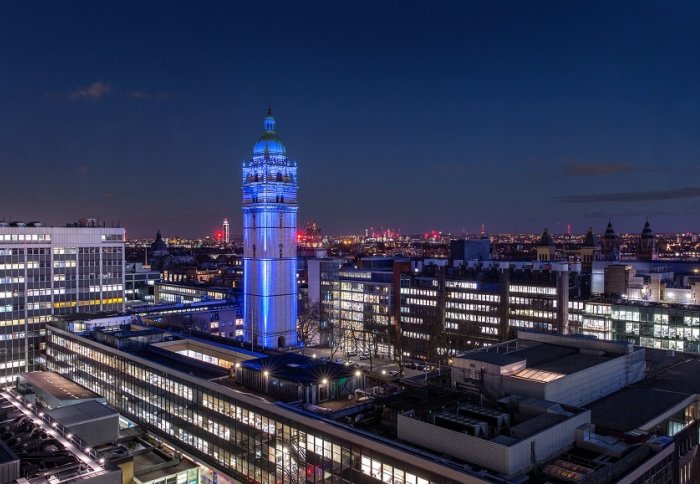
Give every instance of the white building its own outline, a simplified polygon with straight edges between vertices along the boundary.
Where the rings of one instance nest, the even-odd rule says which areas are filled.
[[[124,228],[86,227],[45,227],[38,223],[0,223],[0,383],[13,382],[19,373],[38,369],[37,361],[44,346],[44,324],[56,315],[83,312],[122,311],[124,307]]]
[[[252,159],[243,165],[243,202],[244,282],[244,315],[246,339],[265,347],[280,347],[297,346],[297,246],[296,239],[297,217],[297,164],[287,158],[285,147],[275,132],[275,120],[270,110],[264,122],[264,133],[254,146]]]

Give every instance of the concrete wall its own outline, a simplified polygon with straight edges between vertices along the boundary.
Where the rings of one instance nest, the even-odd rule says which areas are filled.
[[[575,429],[585,423],[590,423],[590,411],[586,410],[578,415],[536,434],[508,446],[440,427],[402,415],[398,415],[398,438],[418,445],[434,452],[443,453],[506,475],[510,478],[524,473],[530,470],[533,443],[537,462],[542,462],[559,454],[572,446],[575,441]]]
[[[546,399],[546,384],[542,382],[509,376],[506,375],[502,376],[484,375],[484,385],[487,390],[496,395],[501,396],[514,394],[541,399]]]
[[[564,378],[548,383],[545,388],[545,399],[574,406],[583,406],[623,388],[643,378],[645,365],[644,358],[644,351],[638,351],[627,356],[622,356],[587,369],[568,375]]]
[[[633,344],[619,341],[606,341],[595,339],[575,338],[553,334],[540,333],[522,330],[518,332],[518,339],[571,347],[576,348],[592,350],[598,350],[616,354],[625,354],[634,350]]]

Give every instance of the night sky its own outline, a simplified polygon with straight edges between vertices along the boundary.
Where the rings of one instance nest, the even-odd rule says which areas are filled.
[[[618,230],[640,231],[647,215],[656,231],[700,231],[700,5],[696,2],[491,1],[421,2],[372,0],[365,2],[306,1],[264,2],[1,2],[0,7],[0,219],[40,220],[57,226],[84,216],[122,224],[130,237],[152,236],[158,227],[166,235],[202,236],[213,232],[227,215],[234,233],[240,233],[241,164],[260,135],[268,103],[272,103],[279,133],[300,172],[300,223],[315,219],[325,233],[359,232],[369,226],[398,228],[406,234],[432,230],[477,232],[483,222],[488,231],[564,231],[569,222],[578,233],[591,226],[600,233],[611,216]]]

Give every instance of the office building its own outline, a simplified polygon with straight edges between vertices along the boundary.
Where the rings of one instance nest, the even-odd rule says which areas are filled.
[[[340,283],[339,278],[339,272],[342,265],[342,260],[329,258],[311,259],[307,260],[308,274],[308,304],[319,304],[319,341],[322,345],[337,346],[341,343],[338,318],[339,314]]]
[[[491,260],[491,244],[489,238],[485,235],[478,239],[474,239],[452,240],[450,243],[450,258],[453,260],[469,261],[470,260]]]
[[[578,265],[559,262],[470,261],[454,267],[423,266],[422,271],[407,271],[401,273],[400,310],[401,351],[404,357],[434,360],[457,352],[481,346],[487,346],[512,338],[516,329],[528,329],[550,333],[566,333],[570,331],[569,301],[570,295],[577,295],[580,287],[580,270]]]
[[[264,133],[253,147],[253,158],[243,164],[243,193],[244,293],[244,320],[246,327],[246,339],[264,347],[274,348],[296,346],[297,342],[296,322],[297,318],[297,250],[296,239],[297,217],[297,163],[288,159],[285,148],[275,131],[275,120],[270,109],[264,121]]]
[[[154,295],[154,287],[156,283],[160,281],[161,276],[159,272],[152,270],[149,266],[145,266],[141,263],[127,263],[125,266],[125,293],[126,303],[128,307],[146,304],[152,304],[155,302]]]
[[[336,422],[328,414],[281,402],[241,385],[231,370],[245,364],[255,387],[268,377],[270,385],[294,381],[294,367],[283,366],[278,376],[273,365],[261,374],[262,355],[195,338],[197,345],[187,349],[182,347],[189,339],[166,342],[141,345],[119,343],[120,347],[138,349],[132,353],[95,339],[95,332],[71,333],[66,326],[48,325],[47,367],[102,396],[119,412],[187,454],[233,479],[266,483],[289,482],[337,482],[341,483],[400,482],[407,484],[441,484],[486,482],[500,479],[488,479],[465,466],[420,449]],[[310,393],[310,401],[323,400],[334,391],[323,389],[335,379],[346,387],[341,369],[329,376],[309,371],[305,378],[317,378],[313,385],[318,390]],[[143,328],[120,326],[113,329],[114,341],[140,337]],[[325,412],[333,408],[347,409],[354,401],[343,398],[325,406]]]
[[[394,353],[393,325],[394,317],[395,287],[393,270],[378,270],[343,268],[338,273],[339,281],[337,323],[342,330],[341,339],[341,347],[346,351],[363,353],[370,357],[393,357]]]
[[[159,282],[154,285],[154,299],[156,304],[188,304],[196,302],[224,300],[233,298],[233,288],[219,287],[197,284],[185,284],[165,282]]]
[[[55,316],[80,312],[122,311],[124,307],[124,229],[95,226],[45,227],[38,223],[25,223],[0,224],[0,384],[12,383],[19,373],[35,370],[44,344],[44,324]]]

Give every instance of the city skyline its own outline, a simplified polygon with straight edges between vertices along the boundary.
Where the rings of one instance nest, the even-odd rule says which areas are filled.
[[[248,5],[213,4],[193,12],[182,2],[167,9],[141,5],[41,4],[41,16],[28,4],[5,5],[0,23],[0,51],[7,67],[1,75],[0,158],[12,183],[4,192],[0,219],[39,220],[56,226],[81,217],[93,217],[125,227],[130,238],[152,237],[156,230],[190,237],[213,233],[227,216],[236,236],[240,225],[240,169],[258,135],[260,118],[271,103],[283,138],[290,145],[290,160],[300,160],[300,224],[315,219],[325,233],[361,232],[367,227],[392,226],[407,234],[430,231],[478,233],[483,222],[490,232],[565,232],[567,223],[579,234],[591,226],[600,234],[610,216],[619,232],[639,232],[647,215],[656,232],[697,231],[700,189],[692,180],[700,168],[698,65],[693,62],[700,35],[694,28],[697,5],[512,3],[445,3],[437,9],[418,3],[383,3],[341,7],[319,3]]]

